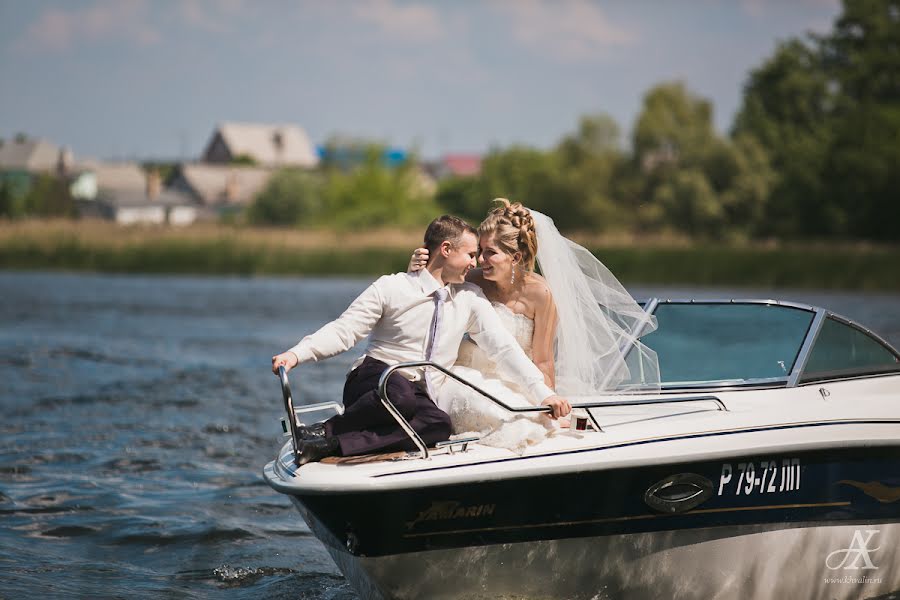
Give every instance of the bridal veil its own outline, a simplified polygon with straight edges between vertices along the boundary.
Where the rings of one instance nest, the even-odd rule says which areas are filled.
[[[657,354],[638,339],[656,328],[655,318],[644,311],[609,270],[586,249],[561,235],[552,220],[544,214],[531,210],[538,242],[537,262],[553,296],[558,314],[556,349],[556,387],[559,394],[567,396],[579,396],[626,391],[658,391],[660,378]]]

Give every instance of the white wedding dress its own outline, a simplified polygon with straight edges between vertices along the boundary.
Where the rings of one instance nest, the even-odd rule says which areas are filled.
[[[450,415],[454,436],[461,437],[479,434],[481,444],[508,449],[521,454],[527,446],[541,442],[556,431],[558,426],[551,418],[539,413],[526,414],[509,412],[470,388],[448,377],[438,393],[438,406]],[[533,406],[526,396],[525,391],[514,382],[502,380],[498,374],[496,365],[482,349],[466,337],[461,344],[453,372],[513,407]],[[513,335],[528,357],[532,359],[532,345],[535,321],[524,315],[515,313],[504,304],[493,302],[494,307],[504,326]]]

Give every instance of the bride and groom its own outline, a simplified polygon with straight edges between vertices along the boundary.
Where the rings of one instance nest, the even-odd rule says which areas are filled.
[[[637,341],[637,335],[652,328],[649,318],[611,274],[587,250],[562,237],[548,217],[499,198],[502,205],[493,210],[477,230],[455,217],[445,215],[430,223],[425,235],[425,247],[414,252],[409,272],[383,276],[366,289],[340,317],[272,359],[273,371],[335,356],[369,335],[367,350],[348,375],[343,394],[345,413],[300,431],[299,464],[334,455],[349,456],[414,448],[411,440],[382,406],[375,388],[387,365],[426,359],[448,368],[512,405],[546,405],[553,416],[509,413],[471,390],[433,370],[413,369],[394,372],[386,384],[391,400],[426,444],[431,445],[465,431],[483,434],[482,443],[518,451],[553,434],[571,409],[567,396],[601,392],[633,379],[631,372],[640,372],[643,383],[653,375],[652,353]],[[542,270],[543,278],[533,271],[536,259]],[[476,254],[482,266],[476,270]]]

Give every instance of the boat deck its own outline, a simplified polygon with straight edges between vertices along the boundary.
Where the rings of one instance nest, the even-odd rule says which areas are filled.
[[[749,455],[780,454],[831,447],[838,443],[845,447],[895,444],[899,423],[894,402],[883,402],[896,386],[897,375],[866,380],[782,389],[726,391],[714,394],[728,410],[723,410],[710,399],[690,403],[601,408],[593,411],[603,430],[573,431],[563,429],[539,444],[527,447],[521,454],[472,442],[465,452],[451,452],[449,448],[431,449],[428,459],[421,459],[416,452],[331,459],[297,468],[293,463],[290,443],[284,445],[277,460],[266,466],[267,478],[285,492],[325,493],[338,490],[407,487],[412,477],[421,486],[496,479],[588,470],[621,468],[732,456],[737,446]]]

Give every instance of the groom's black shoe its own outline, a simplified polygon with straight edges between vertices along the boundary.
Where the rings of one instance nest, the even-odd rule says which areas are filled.
[[[339,448],[339,444],[337,438],[331,437],[323,437],[318,439],[305,441],[301,442],[296,459],[298,467],[310,462],[317,462],[329,456],[334,456],[338,454]]]
[[[309,441],[323,439],[326,437],[324,422],[320,422],[307,426],[301,424],[298,428],[298,433],[301,441]]]

